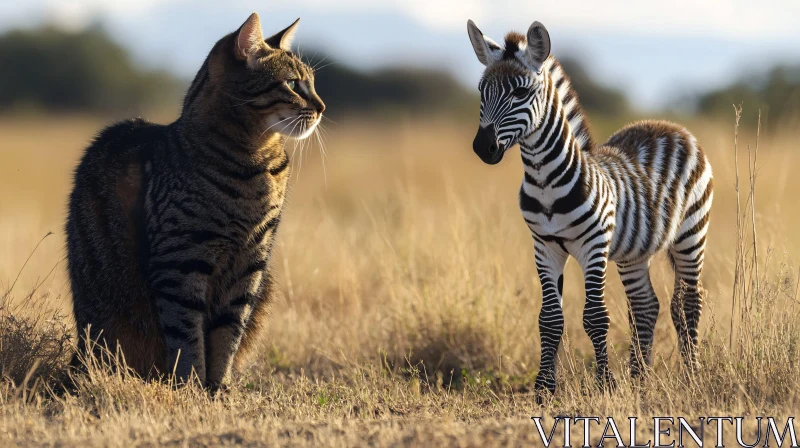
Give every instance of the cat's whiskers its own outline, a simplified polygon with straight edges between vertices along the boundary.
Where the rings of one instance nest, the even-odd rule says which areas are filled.
[[[322,64],[327,61],[328,57],[329,56],[325,56],[319,61],[318,61],[311,66],[312,70],[316,71],[318,67]]]
[[[320,67],[315,67],[313,68],[314,72],[316,72],[320,71],[328,66],[337,64],[337,62],[333,61],[332,61],[325,64]]]
[[[314,66],[315,66],[327,59],[327,56],[323,56],[322,60],[317,60],[318,55],[319,57],[319,52],[315,51],[314,55],[311,57],[308,63],[312,70],[313,72]]]
[[[321,120],[321,116],[314,130],[313,134],[316,138],[319,145],[320,152],[321,156],[321,162],[323,171],[324,182],[327,188],[327,174],[326,167],[325,163],[327,158],[327,153],[325,148],[325,144],[322,132],[323,132]]]
[[[293,135],[295,129],[299,123],[301,117],[297,116],[292,122],[287,125],[285,129],[291,125],[292,127],[290,131],[286,134],[289,136]],[[295,171],[294,166],[296,162],[295,154],[297,149],[296,141],[294,147],[292,151],[291,157],[292,169],[293,173]],[[288,141],[287,139],[284,143],[284,149],[285,151],[285,146]]]
[[[290,116],[279,121],[268,127],[260,134],[259,139],[263,137],[265,133],[275,126],[292,118],[294,118]]]
[[[303,163],[304,150],[306,145],[305,139],[300,139],[302,138],[295,137],[295,145],[300,145],[299,156],[298,177],[302,169]],[[307,127],[308,122],[304,117],[301,121],[300,130],[299,128],[298,136],[304,135]]]

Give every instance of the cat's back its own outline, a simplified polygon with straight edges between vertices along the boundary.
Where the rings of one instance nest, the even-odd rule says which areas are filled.
[[[144,189],[146,181],[143,176],[145,163],[151,159],[153,153],[163,144],[165,127],[138,118],[117,123],[102,130],[87,148],[74,173],[73,189],[69,201],[66,231],[71,264],[118,263],[121,255],[138,255]],[[127,249],[128,254],[121,254],[116,246]]]
[[[150,157],[154,148],[160,146],[164,139],[166,126],[158,125],[140,118],[136,118],[116,123],[100,131],[85,151],[75,171],[75,187],[81,184],[88,183],[99,186],[96,182],[112,176],[132,164],[141,163]]]
[[[158,125],[140,118],[119,122],[100,131],[85,151],[74,172],[73,189],[70,197],[67,224],[67,237],[74,239],[80,229],[75,228],[76,225],[90,226],[93,230],[102,230],[96,226],[102,223],[106,232],[118,232],[123,230],[117,221],[121,216],[130,221],[141,213],[140,207],[145,180],[143,175],[145,163],[151,159],[153,153],[163,146],[166,126]],[[134,223],[130,222],[128,227],[132,227]],[[134,229],[128,228],[127,234]]]
[[[157,125],[142,119],[132,119],[115,124],[102,130],[86,150],[74,173],[74,185],[69,201],[66,229],[68,261],[75,317],[79,329],[91,324],[105,336],[132,346],[130,358],[138,372],[145,374],[158,358],[161,345],[157,332],[157,323],[151,309],[149,293],[143,274],[147,255],[146,237],[144,233],[144,193],[146,185],[144,166],[164,144],[166,137],[166,126]],[[136,345],[127,342],[134,342],[150,347],[151,353],[134,353]]]

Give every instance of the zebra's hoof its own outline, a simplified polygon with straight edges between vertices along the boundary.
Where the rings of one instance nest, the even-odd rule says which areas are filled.
[[[615,378],[613,374],[608,370],[598,373],[597,381],[601,389],[605,392],[613,393],[617,387],[617,383]]]
[[[640,360],[631,360],[629,363],[630,372],[630,376],[633,381],[640,381],[644,379],[648,375],[649,366]]]
[[[542,390],[544,391],[536,391],[535,394],[535,400],[537,405],[539,406],[543,406],[548,403],[549,403],[553,396],[553,394],[546,390]]]
[[[548,403],[552,400],[554,396],[555,390],[551,390],[545,387],[539,386],[537,385],[534,390],[536,405],[542,406]]]

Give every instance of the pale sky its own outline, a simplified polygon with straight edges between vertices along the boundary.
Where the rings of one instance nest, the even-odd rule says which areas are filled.
[[[525,30],[535,19],[545,24],[550,32],[555,54],[577,55],[600,81],[625,89],[635,106],[645,110],[662,106],[689,92],[725,84],[745,73],[758,73],[779,62],[800,63],[800,0],[673,0],[668,2],[633,0],[572,0],[568,2],[520,0],[304,0],[283,1],[227,0],[3,0],[0,4],[0,30],[52,22],[76,29],[100,19],[118,40],[133,50],[139,60],[152,65],[164,65],[187,77],[194,72],[213,43],[224,34],[237,28],[252,10],[260,13],[266,34],[284,27],[297,17],[303,18],[297,39],[301,48],[321,48],[340,62],[368,69],[385,64],[446,67],[467,85],[476,84],[481,68],[472,52],[466,33],[466,20],[472,18],[484,32],[499,41],[508,29]]]

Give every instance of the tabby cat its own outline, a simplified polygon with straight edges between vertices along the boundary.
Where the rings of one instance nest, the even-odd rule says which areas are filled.
[[[289,158],[283,147],[287,137],[302,139],[314,132],[325,108],[314,88],[314,71],[289,50],[298,21],[265,41],[258,15],[254,12],[238,30],[220,39],[212,49],[187,92],[180,117],[170,125],[158,125],[138,118],[120,123],[103,130],[87,150],[75,172],[66,228],[69,271],[76,323],[80,332],[78,353],[87,353],[88,337],[113,351],[121,350],[127,365],[144,377],[174,372],[179,383],[187,381],[192,375],[212,390],[228,382],[233,367],[240,365],[264,324],[266,309],[274,290],[270,272],[270,253],[281,216],[289,175]]]

